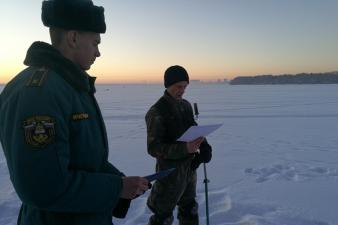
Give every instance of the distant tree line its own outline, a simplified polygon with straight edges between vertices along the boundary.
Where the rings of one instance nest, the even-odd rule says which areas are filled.
[[[236,77],[230,81],[230,84],[234,85],[249,84],[257,85],[268,84],[337,84],[338,82],[338,72],[329,72],[325,73],[302,73],[294,75],[289,74],[281,75],[269,75],[247,76],[242,76]]]

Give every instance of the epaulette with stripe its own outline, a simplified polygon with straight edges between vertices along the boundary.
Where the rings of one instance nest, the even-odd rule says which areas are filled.
[[[47,68],[42,67],[37,69],[31,74],[31,75],[26,85],[27,86],[35,87],[39,87],[42,86],[49,71]]]

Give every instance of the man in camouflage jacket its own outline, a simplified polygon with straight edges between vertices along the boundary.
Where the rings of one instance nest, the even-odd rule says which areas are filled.
[[[146,115],[148,153],[156,159],[156,171],[165,170],[171,168],[177,168],[170,175],[155,182],[147,202],[147,204],[154,214],[149,218],[149,225],[170,225],[173,221],[173,211],[178,204],[178,217],[180,225],[199,225],[198,212],[198,204],[195,199],[196,195],[196,170],[201,163],[208,163],[211,159],[211,147],[208,143],[205,138],[201,137],[191,142],[181,142],[175,141],[191,126],[196,125],[190,103],[182,97],[189,82],[189,77],[187,72],[183,67],[176,65],[168,68],[165,73],[164,78],[165,90],[164,94],[149,110]]]

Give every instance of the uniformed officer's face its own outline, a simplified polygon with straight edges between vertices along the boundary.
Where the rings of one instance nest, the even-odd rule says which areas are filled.
[[[186,81],[183,81],[175,83],[167,88],[167,92],[174,98],[178,100],[181,100],[183,97],[183,95],[187,86],[188,86],[188,82]]]
[[[96,33],[88,32],[78,32],[78,34],[76,38],[76,44],[74,50],[74,59],[75,63],[79,65],[83,70],[89,70],[91,66],[94,62],[96,58],[100,56],[100,52],[98,46],[99,45],[101,41],[100,34]]]

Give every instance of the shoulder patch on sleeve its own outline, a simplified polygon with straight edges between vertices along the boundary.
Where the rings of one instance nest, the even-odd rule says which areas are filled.
[[[26,143],[31,146],[40,148],[44,147],[53,142],[54,142],[55,138],[55,120],[51,117],[47,116],[43,116],[37,115],[39,116],[34,116],[30,117],[25,120],[24,119],[23,125]]]
[[[44,82],[49,70],[46,68],[42,67],[37,69],[31,74],[30,78],[26,84],[26,86],[30,86],[37,87],[41,86]]]

